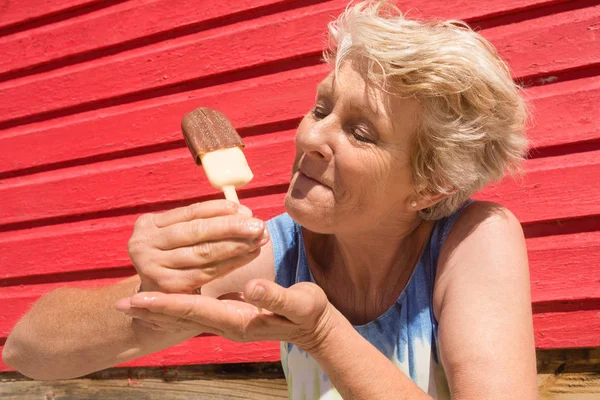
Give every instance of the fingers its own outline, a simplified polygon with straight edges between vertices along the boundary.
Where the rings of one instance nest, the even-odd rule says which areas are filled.
[[[163,252],[164,260],[162,263],[165,267],[172,268],[200,267],[208,264],[226,260],[239,256],[243,256],[256,250],[268,243],[269,237],[265,229],[263,236],[256,239],[248,240],[237,239],[214,242],[204,242],[198,243],[192,246],[181,247]]]
[[[153,219],[156,226],[160,228],[168,226],[177,223],[189,221],[201,218],[208,218],[234,214],[238,213],[239,206],[237,203],[225,200],[213,200],[204,202],[192,204],[188,206],[176,208],[162,213],[154,214]]]
[[[188,331],[202,333],[209,333],[217,335],[223,334],[223,332],[217,329],[211,327],[203,326],[190,320],[182,319],[169,315],[154,313],[144,308],[131,307],[130,298],[124,298],[118,300],[115,304],[115,308],[119,311],[135,320],[137,324],[147,329],[169,331],[173,332],[182,331]]]
[[[266,230],[264,221],[257,219],[244,216],[234,215],[216,217],[200,219],[196,219],[186,222],[182,222],[167,226],[161,229],[157,238],[157,247],[162,250],[168,250],[186,246],[191,246],[203,242],[237,239],[244,239],[248,240],[259,239],[264,235]]]
[[[183,282],[204,282],[204,284],[218,278],[228,274],[236,269],[246,265],[255,259],[260,255],[260,249],[253,250],[254,251],[224,260],[217,262],[206,264],[199,267],[180,268],[176,271],[176,276]]]
[[[288,289],[284,288],[272,281],[262,279],[248,282],[244,292],[244,297],[251,303],[259,307],[267,309],[274,313],[281,315],[293,322],[297,324],[303,324],[309,321],[317,320],[326,309],[328,302],[326,295],[320,287],[314,284],[307,282],[299,283],[294,285]]]
[[[150,314],[137,314],[142,318],[152,319],[154,315],[159,314],[172,318],[171,322],[165,322],[155,323],[158,325],[171,327],[180,324],[187,326],[204,326],[206,332],[217,334],[226,338],[237,341],[268,340],[287,340],[296,328],[294,324],[283,317],[267,312],[259,313],[255,306],[244,302],[228,300],[222,300],[200,295],[191,295],[167,294],[151,292],[152,293],[138,294],[130,299],[133,310],[146,309]]]
[[[160,293],[151,292],[143,295],[138,294],[130,299],[132,308],[144,308],[153,313],[168,315],[178,320],[190,320],[202,325],[213,326],[213,327],[234,325],[239,322],[239,314],[232,304],[209,297],[198,295],[171,294],[167,295]],[[256,312],[254,307],[246,305],[244,312]]]

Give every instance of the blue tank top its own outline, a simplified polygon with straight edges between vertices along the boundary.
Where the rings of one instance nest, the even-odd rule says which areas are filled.
[[[436,221],[430,237],[406,286],[393,306],[376,319],[364,325],[354,325],[355,329],[408,376],[424,391],[435,399],[451,399],[445,374],[439,359],[438,344],[438,326],[433,311],[433,290],[437,264],[443,243],[460,214],[471,201],[469,201],[451,216]],[[276,272],[276,283],[287,288],[298,282],[315,282],[308,265],[304,247],[301,227],[286,213],[267,221],[273,246]],[[330,400],[342,398],[318,364],[310,355],[291,343],[282,342],[280,347],[282,367],[286,377],[290,399],[322,399]]]

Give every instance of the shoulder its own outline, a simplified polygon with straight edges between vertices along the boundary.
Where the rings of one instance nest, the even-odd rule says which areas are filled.
[[[508,209],[495,203],[478,202],[472,204],[463,211],[444,243],[438,263],[438,271],[434,288],[434,312],[439,324],[439,345],[441,360],[454,393],[460,393],[465,398],[484,398],[505,392],[510,398],[531,399],[536,398],[536,369],[529,274],[524,235],[518,220]],[[481,374],[482,369],[489,373]]]
[[[480,280],[492,280],[512,270],[513,273],[523,270],[527,271],[527,256],[522,227],[515,215],[507,208],[497,203],[481,201],[477,201],[466,207],[452,228],[444,243],[439,257],[434,292],[434,311],[438,317],[441,305],[447,294],[456,295],[456,291],[448,292],[454,282],[470,280],[472,285],[478,285]],[[475,268],[479,272],[473,274]]]

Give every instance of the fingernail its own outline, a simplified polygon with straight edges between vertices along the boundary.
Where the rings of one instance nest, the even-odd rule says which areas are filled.
[[[130,305],[130,298],[121,298],[115,302],[115,308],[119,310],[120,311],[123,309],[128,309]]]
[[[258,232],[264,230],[264,225],[263,221],[259,220],[256,220],[252,219],[254,220],[249,220],[246,222],[247,226],[250,230],[254,232]]]
[[[239,211],[239,207],[238,203],[229,200],[225,200],[225,206],[227,209]]]
[[[265,292],[265,288],[264,287],[260,285],[256,285],[251,297],[253,301],[254,300],[261,300],[264,296]]]
[[[239,205],[238,212],[240,214],[252,217],[252,212],[248,207],[241,205]]]
[[[257,246],[261,246],[267,243],[269,239],[269,236],[266,229],[265,228],[265,233],[260,237],[253,240],[253,244]]]

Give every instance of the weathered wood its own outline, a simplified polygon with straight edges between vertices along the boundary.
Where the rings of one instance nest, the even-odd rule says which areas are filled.
[[[45,17],[96,3],[103,0],[46,0],[42,2],[38,0],[21,0],[17,1],[3,1],[0,10],[0,28],[4,28],[8,26],[26,23],[32,20]]]
[[[581,304],[570,305],[578,308],[574,311],[558,312],[549,312],[537,313],[533,315],[533,319],[536,348],[543,349],[572,348],[600,346],[600,305],[596,303],[587,308],[585,303]],[[551,304],[549,308],[557,308],[557,304]]]
[[[103,162],[0,181],[0,195],[3,199],[3,205],[0,209],[0,224],[19,222],[36,219],[110,210],[121,207],[138,207],[144,205],[222,195],[210,185],[202,169],[194,164],[187,148],[182,148],[140,156]],[[242,197],[249,191],[289,183],[294,156],[294,130],[257,136],[245,139],[245,153],[249,164],[256,178],[238,192]],[[31,204],[26,198],[31,198]]]
[[[600,150],[561,156],[527,160],[524,166],[525,177],[513,179],[507,178],[497,185],[490,185],[473,197],[497,202],[511,209],[522,223],[569,218],[600,214],[600,182],[597,178],[600,174]]]
[[[46,400],[94,400],[98,399],[109,400],[186,400],[197,399],[201,400],[234,399],[255,400],[288,399],[287,385],[284,379],[241,379],[237,380],[225,379],[166,382],[154,379],[130,380],[96,380],[80,379],[69,381],[43,382],[25,381],[6,383],[0,383],[0,397],[5,400],[41,399]]]
[[[539,303],[560,300],[578,300],[599,298],[600,290],[600,277],[597,272],[600,265],[600,231],[565,235],[549,236],[527,239],[527,244],[531,281],[532,299],[533,303]]]
[[[184,83],[196,79],[258,66],[270,62],[319,53],[323,47],[326,24],[345,7],[346,3],[339,0],[263,17],[231,26],[227,26],[157,44],[148,49],[142,48],[45,73],[0,84],[0,96],[11,101],[0,103],[0,121],[7,121],[79,105]],[[483,30],[482,34],[497,46],[500,54],[510,63],[515,77],[545,74],[549,72],[582,67],[600,62],[600,56],[596,50],[595,32],[587,28],[596,22],[600,12],[600,6],[565,12]]]
[[[539,148],[556,147],[600,140],[600,121],[597,117],[600,113],[600,76],[594,76],[589,78],[579,79],[547,85],[532,87],[526,90],[525,95],[530,102],[532,117],[531,128],[526,132],[532,148],[531,156],[537,156]]]
[[[7,372],[0,374],[0,394],[3,399],[14,400],[26,398],[62,400],[105,399],[210,399],[287,399],[287,387],[279,362],[270,364],[252,364],[221,366],[190,365],[173,368],[116,368],[98,372],[79,379],[60,381],[42,382],[30,380],[17,373]],[[597,399],[600,394],[600,348],[544,351],[537,351],[538,373],[538,385],[541,400]]]
[[[149,38],[154,42],[196,31],[231,22],[223,20],[227,16],[238,18],[243,12],[243,19],[251,19],[257,11],[264,15],[266,7],[269,13],[280,11],[285,7],[296,7],[303,4],[293,0],[261,0],[197,1],[190,3],[175,3],[169,0],[162,0],[150,2],[143,0],[133,0],[61,22],[31,30],[24,34],[15,34],[0,39],[0,54],[5,54],[0,60],[0,76],[8,72],[26,68],[30,69],[38,65],[84,53],[97,52],[102,49],[113,46],[121,46],[135,41],[140,42],[139,47]],[[435,16],[449,18],[470,20],[476,18],[480,20],[489,16],[516,12],[520,9],[529,9],[557,2],[546,0],[532,0],[473,3],[458,0],[442,3],[423,0],[412,0],[410,4],[410,10],[418,10],[420,15],[427,17]],[[21,6],[31,13],[31,9]]]
[[[538,372],[538,385],[541,399],[564,400],[594,400],[600,398],[600,348],[593,348],[589,349],[574,349],[537,352]]]
[[[21,283],[31,284],[40,282],[35,277],[46,276],[46,282],[52,282],[51,277],[57,274],[113,269],[130,266],[126,243],[131,235],[133,225],[139,213],[98,219],[89,219],[76,222],[15,231],[0,232],[0,286],[14,285],[14,278],[22,278]],[[284,191],[274,194],[242,199],[242,203],[253,210],[255,216],[264,220],[271,218],[283,212],[283,203]],[[157,212],[173,208],[178,205],[169,204],[153,211]],[[60,282],[64,277],[57,276],[55,281]],[[0,290],[0,297],[6,297]],[[71,279],[76,277],[69,275]]]
[[[137,39],[163,32],[178,30],[173,36],[185,34],[178,31],[182,28],[194,25],[200,25],[199,30],[203,30],[201,24],[241,12],[249,12],[269,6],[294,2],[291,0],[233,0],[216,2],[208,0],[189,2],[133,0],[43,27],[0,38],[0,54],[4,55],[0,60],[0,77],[8,72],[35,66],[49,61],[125,43]]]
[[[11,101],[0,102],[0,121],[4,121],[85,103],[123,96],[129,94],[187,82],[201,78],[259,66],[269,62],[294,58],[309,54],[319,53],[322,47],[326,24],[343,8],[338,0],[337,4],[325,3],[280,13],[177,38],[145,48],[140,48],[106,57],[44,73],[0,83],[0,96]]]
[[[0,190],[4,205],[0,209],[0,225],[49,218],[142,206],[218,195],[217,191],[209,185],[204,174],[192,163],[187,149],[180,148],[164,152],[103,162],[1,181]],[[596,179],[600,174],[600,151],[528,160],[525,165],[526,176],[519,180],[505,179],[501,184],[489,186],[474,198],[496,201],[510,208],[521,222],[569,218],[600,214],[600,180]],[[294,130],[248,138],[246,155],[256,178],[239,192],[243,194],[250,190],[288,184],[295,152],[294,147]]]
[[[323,64],[210,87],[164,97],[114,106],[59,118],[54,120],[11,128],[0,133],[0,175],[11,171],[39,167],[49,164],[65,163],[70,160],[110,155],[114,157],[145,148],[167,147],[182,141],[179,126],[182,113],[195,107],[199,104],[220,110],[229,117],[242,136],[267,131],[276,124],[298,119],[312,107],[315,86],[325,75],[329,68]],[[526,96],[531,102],[533,121],[528,133],[534,148],[556,147],[600,139],[600,121],[594,117],[600,113],[600,77],[592,77],[526,89]],[[44,150],[31,157],[31,143]]]
[[[317,65],[209,87],[149,100],[109,107],[38,123],[20,126],[0,132],[0,173],[10,171],[108,154],[112,155],[147,147],[166,146],[178,142],[184,147],[180,127],[182,115],[200,105],[216,109],[227,115],[241,135],[261,133],[279,123],[300,118],[313,106],[316,85],[327,73],[329,69],[326,65]],[[31,143],[44,150],[31,158]],[[260,132],[256,132],[255,126],[266,126]]]

